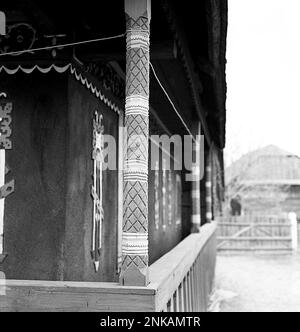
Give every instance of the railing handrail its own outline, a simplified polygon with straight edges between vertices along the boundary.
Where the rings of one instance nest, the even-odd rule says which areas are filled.
[[[192,234],[185,239],[176,247],[150,266],[150,284],[146,287],[122,286],[116,283],[94,282],[54,281],[26,280],[0,280],[0,291],[4,292],[0,298],[0,311],[94,311],[99,312],[116,311],[142,311],[147,312],[164,310],[173,298],[174,293],[178,298],[169,311],[179,311],[181,305],[181,311],[195,311],[200,308],[204,310],[208,304],[203,302],[200,307],[200,301],[205,301],[212,289],[214,250],[211,262],[208,262],[208,252],[209,246],[214,245],[216,230],[216,222],[202,226],[200,234]]]
[[[164,310],[163,309],[168,301],[172,296],[189,271],[199,255],[209,241],[216,230],[217,226],[216,221],[202,226],[200,233],[190,235],[185,239],[176,247],[152,264],[149,269],[150,277],[150,283],[149,288],[156,290],[156,311]]]

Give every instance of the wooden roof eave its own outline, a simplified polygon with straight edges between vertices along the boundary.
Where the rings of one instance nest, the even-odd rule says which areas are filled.
[[[183,28],[181,27],[178,19],[174,9],[169,1],[163,0],[162,2],[162,6],[165,11],[167,19],[169,23],[179,50],[182,56],[183,64],[186,72],[187,78],[190,84],[192,92],[193,99],[195,106],[196,111],[198,115],[202,125],[202,129],[205,136],[210,147],[212,144],[212,139],[206,119],[205,112],[200,96],[203,90],[203,87],[199,77],[196,73],[196,66],[191,55]]]

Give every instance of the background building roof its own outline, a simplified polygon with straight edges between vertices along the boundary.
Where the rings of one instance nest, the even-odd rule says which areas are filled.
[[[264,148],[256,150],[245,155],[226,169],[226,185],[234,185],[235,183],[239,185],[243,184],[247,185],[266,184],[300,185],[300,158],[296,155],[283,150],[273,145],[271,145]]]

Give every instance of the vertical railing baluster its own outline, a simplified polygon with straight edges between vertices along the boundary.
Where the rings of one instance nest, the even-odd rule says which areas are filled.
[[[199,270],[200,262],[200,258],[198,255],[196,262],[196,267],[197,283],[197,293],[196,291],[197,297],[197,309],[198,313],[200,311],[201,293],[201,286],[200,269]]]
[[[189,311],[188,298],[188,291],[187,278],[187,274],[184,279],[183,287],[184,289],[184,311],[187,312]]]
[[[192,308],[192,312],[196,311],[195,310],[195,301],[194,286],[195,282],[194,284],[194,276],[193,267],[192,265],[190,272],[191,281],[190,285],[191,289],[191,298]]]
[[[171,299],[170,299],[167,304],[167,312],[171,312]]]
[[[184,312],[184,296],[183,281],[182,282],[179,287],[179,312]]]
[[[174,305],[174,295],[172,295],[170,301],[170,312],[175,312]]]

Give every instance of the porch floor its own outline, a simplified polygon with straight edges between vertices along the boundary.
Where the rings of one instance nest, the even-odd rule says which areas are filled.
[[[291,312],[300,312],[300,253],[289,255],[249,255],[229,256],[219,255],[217,259],[216,276],[216,293],[215,297],[219,303],[217,306],[221,312]]]

